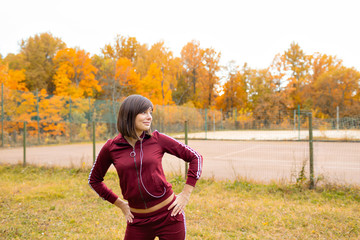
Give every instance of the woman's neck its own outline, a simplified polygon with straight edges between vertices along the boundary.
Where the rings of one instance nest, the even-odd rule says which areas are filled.
[[[125,138],[132,147],[134,147],[136,143],[140,138],[141,140],[141,134],[142,136],[143,132],[139,133],[141,132],[136,132],[136,133],[138,137],[138,139],[132,138],[134,137],[124,136]]]

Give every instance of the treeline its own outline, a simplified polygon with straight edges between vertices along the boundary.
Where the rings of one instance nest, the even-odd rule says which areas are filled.
[[[118,101],[130,94],[141,94],[151,99],[155,105],[181,105],[222,110],[225,115],[232,115],[235,109],[240,112],[250,114],[253,119],[266,119],[270,121],[277,119],[279,114],[289,114],[300,105],[301,109],[312,110],[316,117],[327,118],[335,118],[337,106],[340,110],[340,117],[360,115],[360,73],[355,69],[344,66],[341,60],[335,57],[320,53],[306,55],[297,43],[292,43],[287,50],[275,56],[271,65],[264,69],[252,69],[246,64],[240,67],[234,62],[230,62],[225,66],[220,65],[221,53],[212,48],[201,48],[200,43],[194,40],[188,43],[182,48],[180,57],[175,57],[170,49],[161,41],[150,46],[141,43],[134,37],[117,36],[113,42],[104,46],[99,55],[91,55],[80,48],[68,48],[64,42],[50,33],[42,33],[21,41],[19,54],[11,53],[4,57],[0,55],[0,81],[7,88],[15,90],[39,92],[74,98],[87,98]]]

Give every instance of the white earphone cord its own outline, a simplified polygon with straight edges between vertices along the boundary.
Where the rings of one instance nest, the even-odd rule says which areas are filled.
[[[144,185],[144,184],[142,180],[142,173],[141,175],[142,169],[142,165],[143,155],[142,142],[142,138],[140,141],[140,180],[143,187],[147,193],[151,196],[155,198],[160,198],[164,196],[166,192],[166,188],[164,186],[164,193],[161,195],[157,196],[150,193]]]

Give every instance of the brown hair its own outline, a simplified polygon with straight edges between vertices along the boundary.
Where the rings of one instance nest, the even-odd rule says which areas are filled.
[[[138,114],[147,110],[150,108],[153,109],[153,105],[149,99],[140,95],[130,95],[123,101],[120,107],[118,115],[117,123],[117,127],[122,136],[133,137],[131,138],[137,139],[139,138],[136,133],[135,124],[135,119]],[[151,128],[145,132],[145,133],[151,136]]]

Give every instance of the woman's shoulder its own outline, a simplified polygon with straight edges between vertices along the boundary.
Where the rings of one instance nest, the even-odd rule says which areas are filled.
[[[159,142],[166,142],[170,140],[175,140],[174,138],[164,133],[158,132],[160,131],[155,130],[152,134],[152,137],[150,137]]]
[[[160,139],[165,137],[169,137],[164,133],[162,133],[157,130],[154,130],[152,133],[151,138]]]

